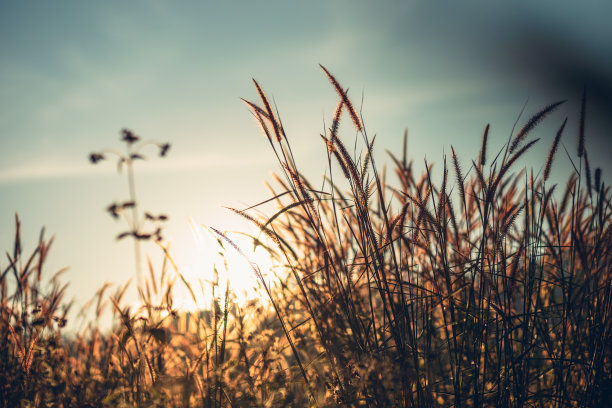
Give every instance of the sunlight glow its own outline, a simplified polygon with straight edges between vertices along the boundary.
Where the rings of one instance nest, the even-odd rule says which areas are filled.
[[[252,239],[244,235],[230,232],[226,235],[241,249],[242,254],[226,242],[218,238],[214,232],[205,227],[190,221],[191,231],[190,244],[191,252],[176,260],[179,270],[192,288],[195,299],[195,303],[191,294],[182,282],[177,281],[173,297],[174,307],[186,311],[191,311],[208,308],[214,297],[223,298],[228,284],[232,294],[232,298],[237,304],[242,305],[254,300],[266,303],[267,299],[253,268],[257,268],[268,280],[272,274],[273,262],[270,256],[262,246],[254,247]]]

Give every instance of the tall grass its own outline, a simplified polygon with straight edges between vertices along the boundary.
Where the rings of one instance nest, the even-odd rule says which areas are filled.
[[[338,80],[325,67],[321,67],[340,97],[329,131],[321,136],[329,152],[325,189],[317,191],[299,171],[283,126],[259,84],[255,83],[262,105],[248,102],[283,169],[275,193],[281,210],[270,218],[258,221],[263,231],[276,237],[288,271],[295,278],[280,297],[286,300],[284,319],[292,327],[301,323],[294,316],[306,316],[317,343],[300,353],[303,360],[318,362],[307,375],[322,396],[328,387],[336,403],[351,405],[400,406],[523,406],[527,405],[594,406],[609,400],[611,381],[610,354],[611,270],[610,189],[600,181],[592,186],[588,165],[571,174],[562,194],[547,182],[565,123],[558,129],[542,177],[539,170],[515,171],[517,160],[540,139],[528,140],[537,124],[564,102],[553,103],[532,116],[487,165],[488,124],[485,130],[480,154],[465,174],[461,161],[452,149],[451,181],[446,156],[443,160],[441,183],[433,183],[432,166],[425,162],[425,173],[415,178],[412,162],[407,160],[406,141],[402,158],[390,154],[398,184],[388,182],[386,173],[378,170],[372,153],[374,142]],[[339,137],[340,118],[347,111],[363,153],[348,153],[356,141]],[[577,156],[586,158],[583,120],[586,100],[583,96]]]
[[[374,144],[345,89],[329,70],[322,68],[339,97],[328,131],[320,136],[328,151],[324,187],[315,189],[299,169],[283,124],[259,83],[254,82],[260,102],[247,102],[282,168],[271,191],[278,209],[264,218],[256,208],[235,211],[258,226],[262,234],[253,238],[255,245],[264,245],[278,264],[274,281],[250,264],[270,302],[241,304],[215,277],[212,282],[186,280],[158,233],[143,233],[141,215],[135,211],[135,189],[130,181],[130,201],[108,209],[127,219],[130,229],[121,237],[148,234],[164,254],[161,266],[149,262],[138,288],[140,306],[127,306],[123,299],[129,283],[117,288],[103,286],[91,303],[94,318],[79,333],[64,333],[69,307],[57,274],[46,281],[44,263],[50,244],[42,234],[32,254],[24,255],[18,218],[14,246],[1,268],[0,377],[1,406],[243,407],[310,406],[451,406],[455,407],[602,406],[609,403],[612,384],[611,351],[612,271],[611,194],[598,168],[591,179],[584,129],[586,95],[582,101],[576,159],[565,186],[549,185],[559,145],[568,141],[564,120],[552,140],[549,156],[542,169],[518,170],[517,162],[539,139],[531,139],[539,123],[562,103],[553,103],[533,115],[498,151],[489,152],[489,124],[484,130],[480,152],[474,160],[461,159],[452,147],[450,157],[442,157],[440,175],[426,162],[423,174],[416,175],[407,154],[406,137],[401,155],[389,154],[394,176],[376,166]],[[191,313],[176,309],[174,297],[176,285],[184,285],[196,305],[199,291],[211,293],[212,302]],[[215,230],[220,250],[242,252],[229,234]],[[101,331],[96,319],[109,307],[116,320],[110,331]],[[133,141],[124,131],[129,160],[136,160]],[[99,162],[105,154],[95,153],[90,160]]]
[[[157,269],[149,262],[148,275],[139,289],[139,306],[126,305],[123,298],[130,282],[111,291],[111,285],[102,286],[90,303],[89,323],[78,332],[65,333],[67,314],[71,304],[63,300],[66,285],[60,286],[57,272],[46,282],[44,260],[50,244],[42,234],[38,245],[30,255],[22,253],[20,223],[17,218],[14,252],[8,254],[9,264],[3,267],[1,279],[0,362],[0,406],[112,407],[271,406],[307,405],[308,397],[300,393],[301,381],[294,384],[294,363],[279,340],[280,326],[274,315],[255,302],[238,305],[228,288],[222,290],[218,280],[189,282],[178,271],[167,247],[159,247],[165,254],[163,264]],[[210,304],[199,304],[201,311],[186,312],[174,307],[174,287],[184,283],[197,303],[197,290],[212,294]],[[116,323],[110,330],[100,330],[99,318],[109,306]]]

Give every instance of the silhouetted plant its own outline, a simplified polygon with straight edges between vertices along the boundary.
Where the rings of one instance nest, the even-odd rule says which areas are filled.
[[[419,180],[413,177],[412,163],[406,160],[406,140],[402,159],[390,154],[400,186],[388,184],[385,172],[379,173],[372,154],[373,145],[345,90],[328,70],[321,67],[341,98],[326,136],[322,135],[329,157],[323,191],[315,188],[299,171],[286,133],[260,85],[255,82],[263,106],[247,101],[284,171],[277,179],[281,192],[271,191],[280,208],[272,217],[260,219],[240,210],[266,234],[275,236],[277,256],[284,259],[288,275],[294,278],[282,286],[277,315],[297,345],[303,344],[296,333],[309,331],[310,347],[298,348],[297,356],[308,363],[305,375],[318,400],[345,406],[494,406],[515,407],[528,405],[579,406],[601,406],[609,401],[612,382],[612,249],[610,189],[601,182],[601,170],[596,171],[596,189],[592,184],[584,139],[585,96],[582,100],[577,154],[585,163],[585,172],[571,174],[562,200],[557,199],[554,186],[546,186],[565,122],[556,133],[541,179],[530,170],[524,182],[524,172],[511,173],[513,166],[539,139],[526,141],[539,123],[564,102],[553,103],[532,116],[485,167],[489,124],[485,130],[479,157],[464,177],[458,157],[451,148],[459,201],[453,198],[444,158],[441,184],[433,184],[431,166],[425,161],[425,171]],[[363,145],[363,155],[351,155],[339,135],[339,123],[344,108],[350,114],[357,136]],[[334,160],[342,171],[342,178],[335,177]],[[579,187],[584,177],[587,188]]]
[[[138,211],[138,203],[136,197],[136,188],[134,176],[134,161],[147,159],[141,152],[146,146],[153,145],[157,147],[159,157],[165,157],[172,146],[168,143],[162,143],[147,141],[141,141],[140,137],[128,129],[122,129],[120,140],[125,143],[125,153],[115,150],[107,150],[91,153],[88,158],[92,164],[96,164],[106,159],[110,156],[114,156],[117,160],[117,169],[120,174],[125,166],[128,185],[129,200],[120,203],[114,202],[107,207],[107,211],[115,220],[123,216],[130,229],[117,235],[118,240],[128,237],[134,238],[134,248],[137,282],[139,286],[142,278],[142,266],[140,241],[154,239],[162,242],[162,225],[168,218],[166,214],[154,215],[145,211],[142,215]]]

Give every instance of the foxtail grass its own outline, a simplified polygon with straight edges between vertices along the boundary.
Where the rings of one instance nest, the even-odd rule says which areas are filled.
[[[531,171],[517,171],[517,163],[541,138],[527,140],[538,124],[564,102],[553,103],[534,114],[502,148],[487,169],[486,154],[490,126],[486,126],[479,156],[464,177],[460,159],[451,148],[455,183],[448,178],[445,158],[440,185],[435,185],[428,162],[421,179],[414,178],[412,162],[391,155],[399,185],[388,184],[386,173],[378,170],[371,154],[374,145],[337,77],[321,67],[340,97],[327,135],[322,135],[328,156],[324,190],[314,190],[300,172],[290,151],[288,135],[272,146],[282,166],[281,193],[274,192],[281,208],[274,216],[257,221],[279,236],[277,251],[294,280],[286,283],[286,321],[303,329],[305,324],[291,315],[305,316],[316,343],[311,351],[301,350],[300,358],[313,361],[311,377],[322,401],[345,406],[523,406],[528,405],[597,406],[607,400],[611,383],[610,358],[611,268],[610,189],[601,182],[601,170],[594,190],[589,168],[571,175],[562,199],[547,184],[566,120],[555,134],[542,176]],[[340,133],[340,118],[346,107],[365,155],[351,155]],[[578,144],[584,149],[584,124],[579,125]],[[255,115],[264,129],[272,124],[270,118]],[[257,86],[262,106],[270,104]],[[574,181],[585,179],[586,190]],[[248,103],[256,114],[258,104]],[[588,157],[579,147],[578,156]]]
[[[259,102],[244,100],[261,128],[281,169],[270,186],[271,199],[245,209],[229,209],[260,228],[252,244],[264,247],[277,264],[266,276],[253,261],[249,261],[267,302],[240,303],[220,277],[226,265],[217,265],[210,280],[185,277],[174,261],[169,244],[162,242],[160,226],[168,217],[137,212],[133,174],[129,186],[130,200],[109,206],[110,214],[128,220],[128,229],[119,236],[155,240],[163,257],[159,266],[147,258],[146,269],[137,285],[138,303],[125,302],[129,284],[102,286],[89,304],[88,324],[66,335],[69,306],[59,272],[47,279],[45,265],[51,242],[42,232],[34,250],[27,255],[23,250],[20,219],[16,218],[14,244],[0,268],[0,406],[247,407],[417,406],[422,407],[597,407],[609,404],[612,385],[612,255],[611,194],[600,167],[591,175],[585,131],[586,94],[580,107],[576,152],[567,156],[573,167],[564,186],[551,184],[562,137],[567,138],[566,119],[553,136],[539,131],[536,126],[563,103],[558,101],[538,111],[493,152],[493,127],[486,125],[477,158],[462,159],[451,145],[451,158],[442,156],[440,170],[425,159],[421,175],[408,157],[406,132],[400,156],[389,152],[390,172],[377,165],[375,138],[370,136],[347,91],[328,69],[321,67],[337,94],[331,123],[321,137],[328,160],[323,183],[310,181],[301,170],[278,112],[258,81],[253,81]],[[519,168],[526,154],[540,139],[552,141],[544,168]],[[128,130],[121,135],[129,153],[118,157],[122,167],[140,159],[137,136]],[[228,233],[212,229],[220,252],[232,251],[245,254]],[[180,286],[196,308],[181,311],[176,297]],[[114,324],[104,331],[99,322],[103,313],[112,313]],[[91,154],[92,163],[105,159],[109,152]],[[276,205],[271,214],[262,215],[262,206]],[[160,156],[166,154],[170,144],[158,144]]]

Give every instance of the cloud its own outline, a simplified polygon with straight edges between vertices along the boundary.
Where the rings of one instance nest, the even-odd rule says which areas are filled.
[[[59,159],[21,165],[6,169],[0,169],[0,183],[27,182],[27,181],[105,176],[113,173],[115,163],[110,160],[102,162],[95,166],[84,162],[67,162]],[[168,174],[201,171],[220,171],[228,169],[268,164],[269,160],[263,157],[237,157],[234,153],[230,158],[222,155],[194,156],[196,155],[176,157],[170,160],[164,160],[153,163],[137,163],[137,172],[142,175],[159,174]],[[104,169],[100,168],[105,164],[111,164]]]

